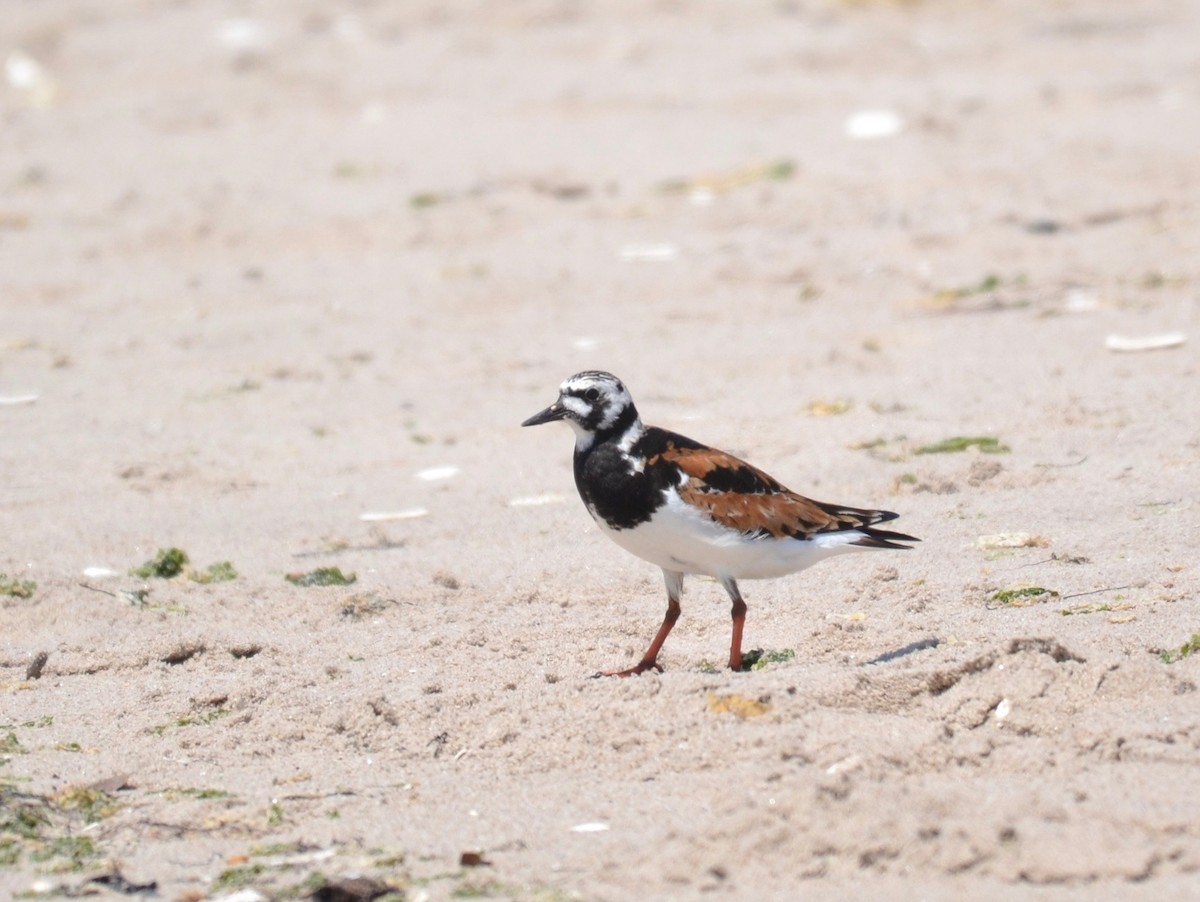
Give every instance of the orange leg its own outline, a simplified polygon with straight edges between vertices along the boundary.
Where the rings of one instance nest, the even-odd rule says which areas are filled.
[[[679,598],[682,588],[683,574],[663,570],[669,599],[668,607],[663,622],[650,646],[637,665],[624,670],[602,672],[595,676],[607,676],[628,677],[653,669],[661,672],[662,668],[657,662],[657,656],[681,613]]]
[[[650,646],[638,664],[625,670],[604,672],[599,675],[624,677],[639,674],[651,669],[662,670],[656,659],[660,650],[681,612],[680,606],[677,600],[671,599],[663,622]]]
[[[732,631],[729,662],[730,669],[736,672],[741,670],[742,664],[742,658],[741,649],[744,624],[747,607],[734,580],[730,579],[722,579],[722,584],[731,597],[732,603],[731,615],[732,619]]]

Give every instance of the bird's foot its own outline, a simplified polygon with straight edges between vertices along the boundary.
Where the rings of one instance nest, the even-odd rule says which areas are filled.
[[[649,670],[654,670],[661,673],[664,669],[653,659],[644,659],[636,665],[627,669],[616,671],[604,671],[594,674],[592,678],[611,677],[618,677],[623,678],[643,673]]]

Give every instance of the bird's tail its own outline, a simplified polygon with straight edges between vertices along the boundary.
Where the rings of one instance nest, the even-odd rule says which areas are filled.
[[[852,544],[860,547],[910,550],[912,546],[905,544],[899,544],[906,542],[920,542],[919,538],[893,531],[879,529],[872,527],[861,527],[859,531],[864,535]]]
[[[899,514],[891,511],[848,507],[817,502],[818,506],[837,521],[829,527],[829,531],[858,536],[854,541],[846,542],[848,546],[858,547],[908,550],[911,546],[901,543],[910,542],[920,542],[919,538],[898,532],[877,528],[876,524],[884,523],[898,518]]]

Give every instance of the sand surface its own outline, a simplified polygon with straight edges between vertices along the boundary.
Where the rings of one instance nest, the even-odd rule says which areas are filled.
[[[1200,369],[1200,4],[1129,2],[371,3],[57,0],[6,4],[0,40],[0,572],[37,588],[0,598],[0,893],[130,890],[153,881],[161,899],[289,897],[359,874],[417,899],[1189,898],[1200,893],[1200,657],[1179,650],[1200,630]],[[575,370],[612,369],[630,385],[644,418],[745,456],[796,490],[823,500],[895,510],[918,550],[850,555],[780,581],[747,583],[747,646],[774,654],[762,670],[728,673],[729,605],[718,585],[692,578],[659,675],[595,681],[590,674],[637,661],[666,607],[659,572],[606,541],[574,494],[567,428],[518,429]],[[238,578],[216,583],[129,575],[170,546],[186,550],[195,575],[228,560]],[[357,575],[352,586],[300,588],[284,576],[326,566]],[[918,453],[953,436],[993,437],[1003,448]],[[1106,343],[1175,334],[1172,348],[1118,352]]]

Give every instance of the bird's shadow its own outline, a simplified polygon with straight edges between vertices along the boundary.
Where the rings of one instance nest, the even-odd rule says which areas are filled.
[[[910,643],[900,648],[882,654],[866,662],[865,665],[876,665],[886,663],[917,652],[937,647],[940,643],[939,639],[931,637]]]

